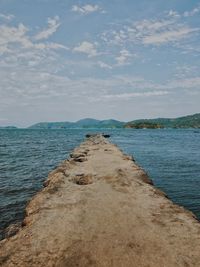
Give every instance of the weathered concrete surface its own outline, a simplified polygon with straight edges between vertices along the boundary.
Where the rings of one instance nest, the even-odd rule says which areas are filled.
[[[7,266],[34,267],[47,266],[72,267],[77,266],[86,267],[90,266],[137,267],[200,267],[200,226],[198,221],[194,218],[193,214],[174,204],[166,198],[164,194],[148,183],[150,181],[145,173],[129,157],[125,155],[115,146],[102,137],[91,137],[72,153],[72,157],[59,166],[55,171],[51,172],[45,184],[45,188],[33,198],[26,209],[27,215],[24,222],[25,226],[14,236],[4,240],[0,244],[0,266]]]

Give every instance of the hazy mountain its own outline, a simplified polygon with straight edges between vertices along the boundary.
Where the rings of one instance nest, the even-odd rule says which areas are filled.
[[[67,122],[42,122],[35,124],[27,128],[36,129],[59,129],[72,128],[74,124],[75,123]]]
[[[80,127],[86,127],[86,128],[91,126],[93,127],[94,125],[98,125],[100,122],[100,120],[98,120],[90,118],[84,118],[86,119],[82,119],[74,123],[75,126]]]
[[[125,123],[115,120],[102,120],[102,121],[94,119],[88,118],[84,119],[83,119],[76,122],[43,122],[35,124],[29,127],[29,128],[36,129],[56,129],[75,128],[122,128]]]

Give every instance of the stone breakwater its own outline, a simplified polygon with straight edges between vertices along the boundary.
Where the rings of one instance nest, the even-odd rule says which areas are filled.
[[[62,163],[59,167],[50,173],[44,185],[44,189],[35,195],[26,208],[26,216],[23,223],[23,227],[13,236],[7,238],[0,242],[0,266],[39,267],[47,266],[64,267],[108,266],[119,267],[200,267],[200,225],[193,214],[183,208],[172,203],[163,192],[155,188],[147,175],[140,167],[136,165],[132,157],[125,155],[114,145],[110,143],[100,134],[89,138],[73,151],[70,158]]]

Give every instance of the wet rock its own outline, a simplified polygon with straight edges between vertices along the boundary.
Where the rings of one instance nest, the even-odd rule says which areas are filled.
[[[140,179],[144,182],[148,184],[153,185],[153,183],[152,179],[150,179],[148,175],[146,174],[148,173],[143,172],[145,173],[141,173]]]
[[[73,159],[75,160],[73,161],[78,162],[83,162],[87,160],[85,157],[77,157]]]
[[[21,226],[22,226],[20,222],[17,223],[13,224],[12,224],[6,228],[4,234],[5,238],[8,238],[15,235],[21,228]]]
[[[110,136],[111,135],[107,134],[101,133],[103,134],[86,134],[86,138],[95,137],[99,135],[100,136],[102,136],[106,138],[109,138]]]
[[[81,174],[77,174],[75,178],[74,179],[74,183],[78,184],[79,185],[86,185],[91,184],[93,183],[93,179],[92,175],[88,174],[89,175]]]

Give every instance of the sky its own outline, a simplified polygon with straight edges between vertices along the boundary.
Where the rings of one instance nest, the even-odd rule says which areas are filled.
[[[74,121],[84,118],[108,119],[112,118],[125,121],[143,118],[170,117],[176,117],[200,112],[200,1],[192,0],[104,0],[100,1],[62,0],[0,0],[0,126],[13,125],[25,127],[37,122],[52,121]]]

